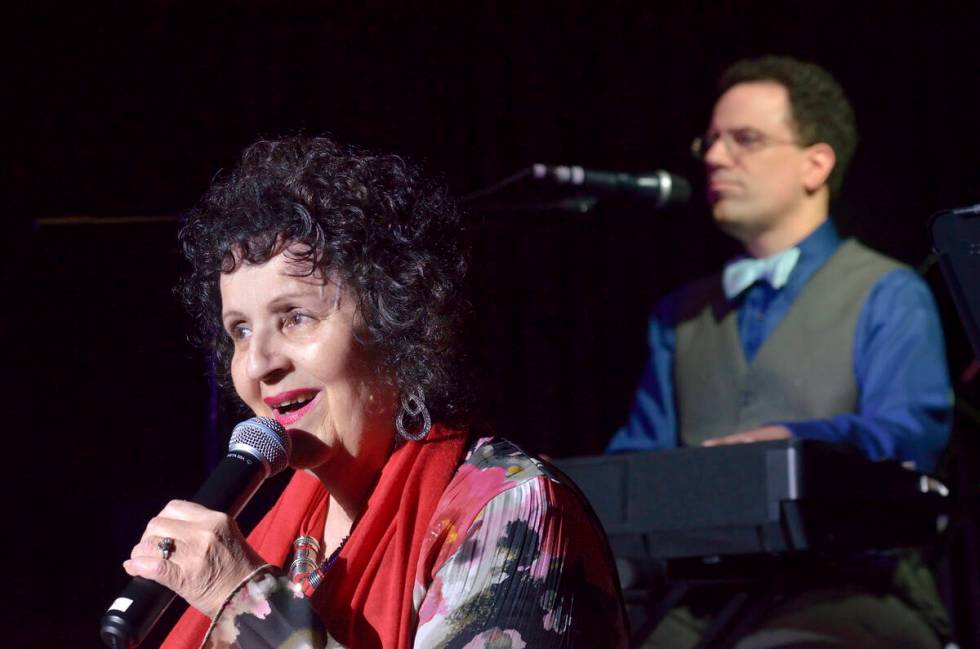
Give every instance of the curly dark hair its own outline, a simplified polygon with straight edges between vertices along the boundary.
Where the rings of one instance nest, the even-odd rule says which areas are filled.
[[[378,375],[403,397],[421,390],[433,419],[449,423],[461,423],[469,408],[468,382],[460,375],[463,365],[459,333],[470,304],[463,293],[466,264],[458,211],[443,185],[424,176],[418,167],[395,155],[378,155],[322,137],[291,137],[275,141],[260,141],[246,148],[236,169],[217,178],[180,231],[179,239],[190,268],[178,290],[198,329],[197,342],[216,354],[219,379],[226,388],[230,385],[229,367],[233,346],[221,323],[220,274],[233,271],[240,263],[264,263],[290,245],[290,256],[309,263],[309,275],[336,276],[352,291],[364,327],[356,335],[372,359]]]
[[[858,143],[857,129],[853,110],[842,88],[827,71],[815,64],[801,61],[789,57],[768,56],[760,58],[740,60],[728,68],[721,76],[718,86],[718,98],[736,84],[769,80],[787,88],[795,129],[802,145],[807,146],[817,143],[825,143],[831,146],[836,156],[836,163],[827,181],[832,198],[837,196],[847,169]]]

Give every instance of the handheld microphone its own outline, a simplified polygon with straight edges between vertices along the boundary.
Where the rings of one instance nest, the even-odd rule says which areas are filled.
[[[235,518],[265,479],[280,472],[286,467],[291,448],[291,442],[284,428],[275,420],[264,417],[254,417],[235,426],[230,439],[228,452],[191,500],[209,509],[224,512]],[[101,620],[101,638],[110,649],[129,649],[139,646],[175,597],[175,593],[156,582],[135,576],[123,591],[113,602]]]
[[[686,179],[663,170],[644,175],[634,175],[618,172],[590,170],[577,166],[549,166],[542,164],[533,164],[532,174],[535,179],[547,179],[560,184],[568,184],[610,192],[623,192],[640,196],[646,196],[655,199],[655,207],[660,208],[672,204],[681,204],[687,202],[691,194],[691,185]]]

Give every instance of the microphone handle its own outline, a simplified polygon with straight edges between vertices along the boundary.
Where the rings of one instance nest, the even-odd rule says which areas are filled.
[[[635,177],[625,173],[593,170],[584,170],[583,174],[584,180],[581,184],[607,188],[613,190],[622,188],[636,190],[637,184]]]
[[[235,519],[269,474],[269,467],[250,453],[237,449],[231,449],[192,498],[191,501],[212,510],[226,513]]]
[[[111,649],[132,649],[140,645],[160,618],[176,597],[175,593],[158,583],[141,577],[133,577],[125,588],[101,619],[101,637],[105,645]]]
[[[131,649],[139,646],[175,598],[175,593],[154,581],[139,577],[133,577],[127,586],[111,605],[101,621],[101,636],[105,645],[111,649]],[[235,518],[268,475],[268,467],[260,460],[248,453],[240,450],[231,450],[193,497],[192,501],[213,510],[227,513]]]

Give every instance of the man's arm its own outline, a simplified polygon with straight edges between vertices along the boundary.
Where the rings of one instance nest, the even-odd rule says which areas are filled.
[[[946,364],[942,330],[935,304],[927,285],[910,270],[902,269],[888,274],[875,284],[861,312],[855,333],[854,368],[860,394],[858,413],[811,421],[784,422],[712,440],[710,445],[758,441],[789,436],[848,443],[857,447],[870,459],[895,459],[914,462],[920,471],[934,471],[939,454],[948,441],[952,411],[952,394]]]
[[[677,447],[677,421],[673,385],[673,358],[675,346],[675,334],[674,325],[680,294],[675,292],[661,300],[655,308],[649,322],[648,333],[649,357],[635,394],[633,406],[626,424],[617,431],[607,446],[606,453],[664,449]]]

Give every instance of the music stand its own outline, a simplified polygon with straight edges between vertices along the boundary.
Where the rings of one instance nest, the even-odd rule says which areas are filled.
[[[930,218],[929,229],[940,268],[951,294],[976,358],[980,358],[980,276],[980,204],[972,207],[947,210],[936,213]]]
[[[974,367],[980,363],[980,279],[980,204],[969,207],[946,210],[933,214],[928,223],[934,252],[974,354]],[[976,489],[971,460],[965,460],[954,472],[959,483],[963,514],[966,519],[961,524],[962,564],[965,569],[955,571],[962,574],[963,584],[954,584],[953,607],[953,621],[962,639],[970,646],[980,647],[980,625],[971,609],[980,596],[980,563],[977,559],[977,550],[980,544],[980,496]],[[968,457],[977,457],[978,447],[972,439],[963,452]],[[965,604],[957,603],[960,598]]]

